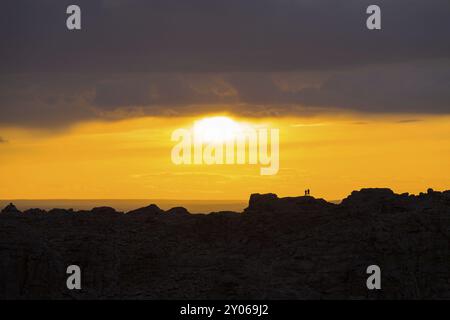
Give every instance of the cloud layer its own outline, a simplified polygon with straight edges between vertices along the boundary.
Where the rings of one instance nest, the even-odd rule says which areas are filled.
[[[65,8],[73,2],[44,0],[40,1],[17,0],[4,2],[0,15],[0,35],[6,45],[0,52],[0,125],[45,126],[64,125],[89,119],[123,117],[141,115],[180,115],[219,111],[228,111],[250,116],[304,114],[326,111],[331,112],[354,111],[373,113],[423,113],[442,114],[450,112],[450,44],[448,40],[450,26],[450,3],[446,0],[416,0],[376,1],[382,9],[382,31],[368,31],[365,26],[365,10],[372,1],[348,0],[339,4],[331,0],[131,0],[77,1],[82,10],[82,31],[70,32],[65,28]]]
[[[16,0],[3,3],[0,16],[3,23],[0,34],[4,42],[8,44],[0,53],[1,71],[19,71],[130,72],[153,71],[166,72],[241,72],[248,71],[271,72],[318,69],[337,67],[410,61],[418,59],[448,58],[450,53],[448,34],[450,27],[450,3],[446,0],[380,0],[376,2],[382,9],[382,31],[370,31],[366,29],[366,8],[373,2],[368,0],[348,0],[337,3],[333,0],[143,0],[115,1],[81,0],[77,1],[82,10],[82,31],[67,31],[65,24],[65,9],[73,1],[35,0]]]

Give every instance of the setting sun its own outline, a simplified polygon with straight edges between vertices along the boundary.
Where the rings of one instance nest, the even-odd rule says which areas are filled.
[[[208,143],[222,143],[228,141],[233,140],[236,136],[243,128],[240,124],[228,117],[222,116],[217,116],[213,117],[208,117],[201,120],[195,122],[194,127],[194,133],[196,138]]]

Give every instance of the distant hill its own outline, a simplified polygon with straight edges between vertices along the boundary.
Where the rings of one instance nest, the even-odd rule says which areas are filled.
[[[12,201],[21,210],[27,210],[33,208],[39,208],[47,210],[54,208],[72,208],[75,210],[89,210],[95,207],[106,206],[114,207],[117,211],[127,211],[153,203],[166,210],[176,206],[184,206],[192,213],[205,213],[216,210],[221,210],[242,211],[247,205],[247,200],[188,200],[166,199],[56,199],[34,200],[21,199],[15,200],[4,200],[0,200],[0,208],[4,207]]]
[[[154,204],[124,213],[109,207],[100,207],[87,211],[56,209],[49,210],[33,209],[21,212],[12,204],[3,209],[0,218],[0,299],[50,298],[67,299],[75,298],[184,299],[416,299],[450,299],[450,266],[449,262],[450,224],[450,191],[436,192],[430,189],[421,195],[396,194],[388,189],[363,189],[353,192],[339,204],[307,196],[279,198],[274,194],[252,194],[244,212],[216,212],[205,215],[192,215],[183,206],[164,211]],[[74,263],[82,268],[82,291],[70,291],[66,289],[66,267]],[[380,266],[382,273],[382,290],[369,291],[366,286],[366,267],[374,264]]]

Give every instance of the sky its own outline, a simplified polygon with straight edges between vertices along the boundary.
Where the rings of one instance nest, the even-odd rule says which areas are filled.
[[[3,43],[0,52],[0,155],[0,199],[99,199],[247,199],[252,192],[274,192],[281,196],[301,195],[309,187],[312,195],[332,200],[343,198],[353,190],[365,187],[389,187],[398,192],[417,193],[431,187],[437,190],[450,189],[450,18],[450,2],[445,0],[376,0],[382,11],[382,30],[371,31],[366,28],[366,9],[373,1],[357,0],[336,1],[326,0],[154,0],[52,1],[6,0],[0,11],[0,34]],[[260,176],[258,165],[175,166],[171,160],[171,133],[178,128],[190,128],[196,120],[219,115],[238,122],[280,129],[280,170],[275,176]],[[82,30],[70,31],[66,28],[66,7],[76,2],[82,10]]]

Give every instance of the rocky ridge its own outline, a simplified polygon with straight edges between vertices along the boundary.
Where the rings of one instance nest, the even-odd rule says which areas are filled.
[[[436,192],[430,189],[421,195],[396,194],[388,189],[364,189],[353,192],[338,205],[308,196],[280,198],[273,194],[252,194],[245,212],[216,212],[205,215],[191,214],[184,208],[179,207],[164,211],[154,205],[123,213],[108,207],[95,208],[89,211],[78,211],[62,209],[45,210],[33,209],[21,212],[12,204],[3,209],[0,215],[0,299],[11,299],[257,299],[450,299],[450,191]],[[82,268],[82,291],[71,291],[66,288],[66,267],[74,263]],[[382,273],[382,290],[366,290],[366,267],[373,264],[380,266]]]

